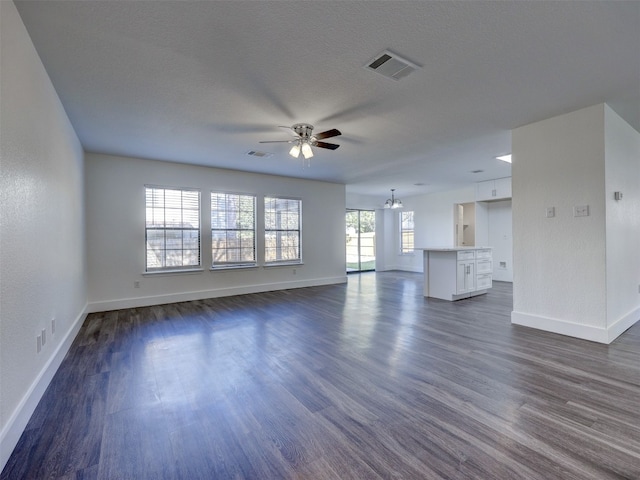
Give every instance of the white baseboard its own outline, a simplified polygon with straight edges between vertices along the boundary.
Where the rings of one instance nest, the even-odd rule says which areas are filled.
[[[87,313],[101,312],[129,308],[144,307],[148,306],[221,297],[264,292],[299,288],[317,286],[346,283],[347,279],[345,272],[345,276],[296,281],[250,285],[199,291],[185,292],[163,295],[119,299],[89,303]]]
[[[637,322],[640,321],[640,307],[638,307],[629,312],[611,324],[608,328],[610,343],[614,340]]]
[[[4,468],[38,404],[70,348],[87,315],[87,304],[82,311],[73,322],[63,339],[48,360],[25,394],[0,433],[0,472]]]
[[[640,319],[640,308],[638,308],[619,319],[607,328],[596,327],[592,326],[579,324],[563,320],[513,311],[511,314],[511,320],[512,324],[529,327],[591,341],[605,344],[609,344]]]
[[[383,271],[390,271],[394,270],[410,272],[417,273],[423,273],[423,271],[422,267],[418,267],[403,265],[404,266],[396,265],[392,265],[390,266],[386,266],[384,270],[380,270],[376,268],[376,270]]]

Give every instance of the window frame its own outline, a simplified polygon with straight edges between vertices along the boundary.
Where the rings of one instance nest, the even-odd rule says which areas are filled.
[[[412,210],[408,210],[399,212],[399,249],[400,255],[413,255],[415,251],[415,219],[414,221],[415,212]],[[405,228],[404,226],[405,222],[404,217],[405,214],[411,214],[411,228]],[[409,234],[411,235],[411,247],[405,247],[404,237]]]
[[[266,195],[263,197],[264,217],[263,233],[264,247],[264,266],[271,266],[297,264],[302,264],[302,218],[303,212],[302,199],[297,197],[291,197],[275,195]],[[292,201],[297,202],[297,228],[270,228],[268,218],[269,211],[268,208],[268,201],[272,199],[276,201]],[[268,260],[269,243],[268,236],[270,232],[276,232],[276,238],[278,233],[297,232],[297,258]],[[282,246],[275,246],[276,251],[282,250]],[[276,239],[276,244],[279,242]]]
[[[145,191],[145,227],[144,274],[163,273],[173,273],[202,271],[202,247],[201,220],[202,206],[200,189],[188,187],[165,186],[155,185],[144,185]],[[167,191],[180,192],[180,226],[167,227],[166,223],[168,210],[166,195]],[[156,249],[149,246],[150,231],[163,231],[163,254],[160,267],[149,267],[149,254]],[[194,209],[185,208],[184,201],[184,193],[196,193],[197,201],[197,227],[185,227],[185,213]],[[167,231],[182,231],[181,240],[182,247],[178,249],[167,249]],[[178,250],[182,251],[183,265],[167,265],[167,250]],[[184,247],[185,232],[197,232],[197,247],[193,249]],[[150,206],[149,190],[161,190],[163,194],[162,207],[155,207],[153,197]],[[162,210],[162,226],[154,222],[152,217],[150,225],[149,208]],[[197,264],[191,263],[184,265],[184,259],[185,251],[197,250]]]
[[[211,269],[214,270],[238,268],[249,268],[257,266],[257,195],[248,193],[223,192],[219,191],[210,191],[210,217],[211,221],[210,225],[211,235]],[[252,214],[253,228],[214,228],[214,206],[213,201],[214,195],[223,195],[225,198],[225,207],[227,206],[229,197],[234,196],[240,200],[240,197],[248,197],[253,200],[252,205],[253,209]],[[238,261],[216,262],[215,259],[213,242],[214,240],[214,230],[228,232],[244,232],[251,231],[253,235],[253,246],[252,244],[253,259],[248,261]],[[228,211],[227,208],[224,209],[225,217]],[[227,248],[224,251],[236,250]],[[242,245],[239,250],[242,251]]]

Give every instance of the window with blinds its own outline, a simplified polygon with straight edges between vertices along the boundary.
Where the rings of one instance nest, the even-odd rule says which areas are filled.
[[[400,253],[405,254],[414,253],[414,211],[406,211],[404,212],[400,212]]]
[[[265,197],[265,263],[301,263],[301,200],[283,198]]]
[[[221,193],[211,193],[211,225],[212,247],[212,267],[251,266],[256,265],[256,197],[252,195]]]
[[[191,189],[169,188],[146,186],[146,228],[145,232],[146,248],[146,271],[180,270],[196,268],[201,266],[200,247],[200,191]]]

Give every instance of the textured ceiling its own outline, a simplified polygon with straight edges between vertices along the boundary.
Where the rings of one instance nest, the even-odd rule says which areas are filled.
[[[510,150],[510,129],[604,101],[640,131],[640,1],[459,2],[333,1],[16,1],[20,13],[85,150],[346,183],[348,192],[386,196],[391,187],[401,196],[439,190],[486,179],[510,175],[510,166],[493,158]],[[331,140],[342,146],[335,151],[316,149],[309,168],[288,156],[287,144],[258,144],[260,140],[288,139],[288,131],[277,127],[302,122],[314,124],[317,132],[336,127],[344,134]],[[423,67],[403,80],[393,81],[362,67],[386,48]],[[271,157],[261,158],[245,155],[250,149],[271,152]]]

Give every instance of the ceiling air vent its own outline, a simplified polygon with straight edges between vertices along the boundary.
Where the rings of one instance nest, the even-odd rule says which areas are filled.
[[[369,62],[365,67],[370,70],[374,71],[388,78],[398,80],[405,77],[415,70],[421,67],[408,61],[389,51],[384,51]]]
[[[271,153],[259,151],[257,151],[251,150],[253,151],[248,151],[246,154],[250,156],[260,157],[265,158],[272,156],[273,154]]]

